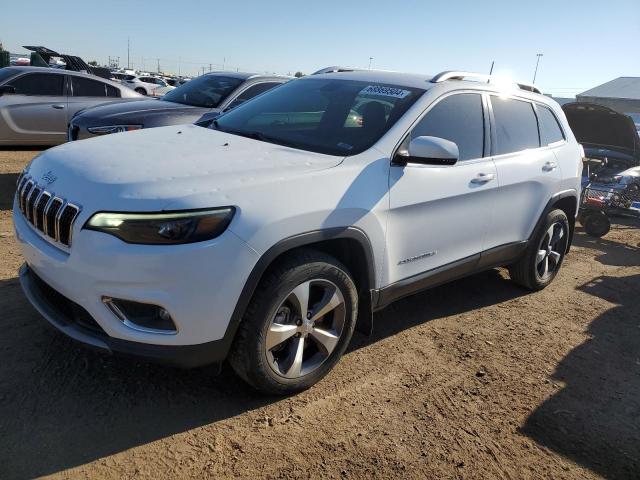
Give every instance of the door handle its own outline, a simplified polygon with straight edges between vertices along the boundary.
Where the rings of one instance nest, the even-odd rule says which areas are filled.
[[[545,171],[552,171],[557,168],[557,163],[552,161],[548,161],[544,164],[543,169]]]
[[[66,107],[62,104],[54,104],[53,103],[52,108],[57,109],[63,109]]]
[[[479,184],[483,184],[488,182],[494,179],[495,175],[491,173],[480,173],[470,181],[472,182],[470,183]]]

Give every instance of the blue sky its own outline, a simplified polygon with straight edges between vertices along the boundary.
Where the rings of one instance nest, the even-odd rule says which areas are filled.
[[[328,65],[367,67],[372,56],[372,68],[427,73],[458,69],[487,72],[494,60],[496,73],[508,74],[520,80],[532,81],[537,53],[543,53],[536,83],[546,92],[570,96],[618,76],[640,76],[640,0],[565,0],[528,2],[455,0],[427,1],[408,0],[366,1],[332,0],[314,1],[223,1],[161,0],[90,2],[51,2],[47,0],[25,0],[20,2],[3,2],[0,21],[0,39],[6,48],[17,53],[22,51],[21,44],[44,45],[55,50],[106,63],[109,56],[119,56],[121,66],[127,62],[127,36],[131,42],[130,62],[136,67],[156,68],[158,57],[163,70],[192,74],[211,63],[213,69],[228,68],[260,72],[293,73],[298,70],[308,73]]]

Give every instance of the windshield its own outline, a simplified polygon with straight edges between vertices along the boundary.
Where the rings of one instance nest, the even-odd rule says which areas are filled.
[[[162,100],[193,106],[207,108],[215,108],[234,90],[244,81],[242,79],[215,75],[204,75],[187,82],[176,88],[162,97]]]
[[[393,125],[422,94],[425,90],[401,86],[349,80],[308,78],[287,83],[237,107],[220,117],[211,127],[230,133],[250,137],[255,139],[321,153],[343,156],[354,155],[368,149]]]

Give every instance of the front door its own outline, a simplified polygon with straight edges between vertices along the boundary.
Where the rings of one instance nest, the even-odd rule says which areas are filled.
[[[0,113],[4,126],[2,136],[8,138],[0,138],[0,141],[6,141],[17,144],[39,144],[52,145],[64,142],[66,138],[67,115],[66,110],[66,98],[64,89],[65,75],[61,74],[41,73],[29,73],[9,81],[5,84],[15,87],[15,93],[5,94],[0,97]]]
[[[410,164],[406,166],[393,166],[390,170],[390,212],[387,239],[388,283],[392,283],[428,272],[439,267],[452,268],[461,264],[471,267],[476,263],[481,252],[491,212],[494,207],[497,176],[493,160],[485,155],[488,150],[488,121],[482,95],[478,93],[454,93],[437,101],[411,131],[405,141],[420,136],[433,136],[447,139],[456,143],[459,150],[459,161],[453,166],[438,166]]]

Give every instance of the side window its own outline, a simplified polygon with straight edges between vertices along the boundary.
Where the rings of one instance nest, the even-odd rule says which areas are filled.
[[[117,88],[107,84],[106,87],[107,97],[113,97],[120,98],[121,96],[121,91]]]
[[[105,84],[101,82],[84,78],[72,76],[71,78],[72,88],[72,95],[75,97],[105,97],[106,93]]]
[[[28,95],[51,96],[62,96],[64,91],[64,82],[65,76],[61,75],[40,73],[31,73],[18,78],[10,83],[15,89],[17,94]]]
[[[554,114],[549,108],[539,105],[537,105],[537,109],[540,131],[541,143],[545,146],[565,139],[561,128]]]
[[[258,95],[263,93],[280,84],[280,82],[264,82],[252,86],[247,89],[243,92],[237,97],[228,105],[227,109],[230,109]]]
[[[506,154],[532,148],[538,148],[540,144],[537,121],[533,108],[533,106],[530,102],[512,99],[505,99],[494,96],[491,96],[491,100],[495,122],[496,134],[496,155]]]
[[[414,128],[411,133],[411,139],[421,136],[432,136],[447,139],[457,144],[459,151],[459,160],[465,160],[483,157],[484,145],[484,118],[481,94],[457,94],[447,97],[436,104]]]

